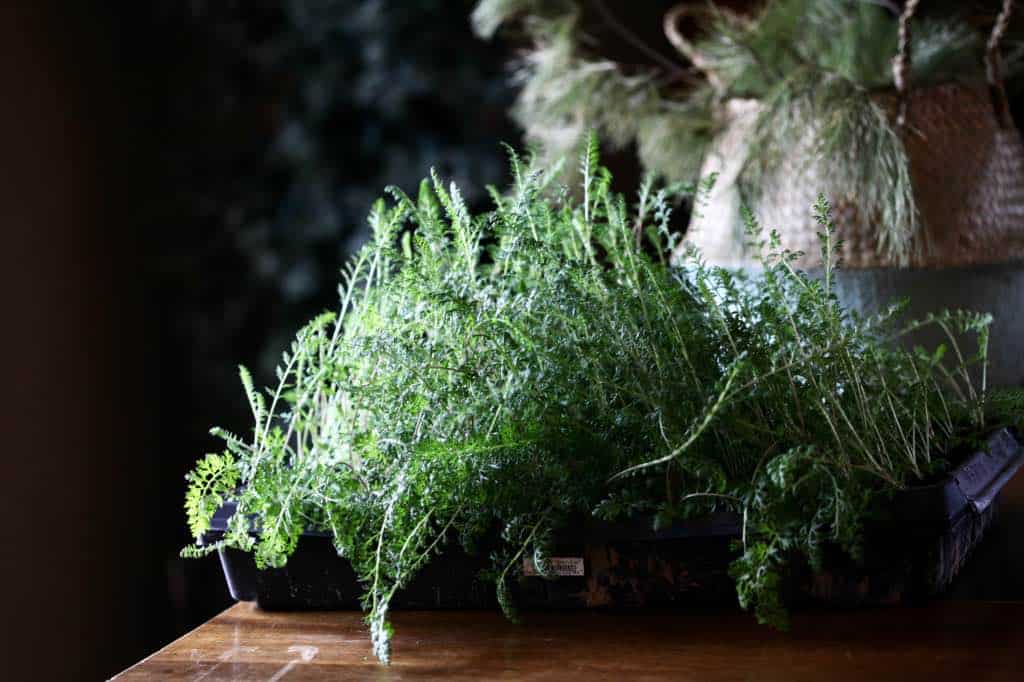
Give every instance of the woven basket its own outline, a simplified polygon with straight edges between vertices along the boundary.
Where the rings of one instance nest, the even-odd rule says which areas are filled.
[[[1000,103],[1001,87],[951,83],[877,95],[875,101],[884,108],[894,123],[902,116],[899,128],[909,165],[919,227],[911,239],[907,257],[897,260],[878,244],[879,217],[862,213],[858,197],[828,191],[828,165],[849,160],[816,158],[816,130],[808,129],[805,139],[788,150],[762,182],[751,207],[764,228],[777,230],[783,247],[804,254],[796,263],[805,269],[821,266],[820,228],[810,212],[818,192],[824,191],[832,206],[838,238],[844,242],[840,254],[845,268],[898,267],[939,268],[1001,263],[1024,258],[1024,147],[1019,133]],[[756,100],[725,99],[719,113],[720,133],[712,143],[703,163],[702,177],[718,174],[715,186],[694,212],[685,242],[698,248],[708,263],[730,267],[751,265],[751,255],[742,226],[738,180],[762,105]]]

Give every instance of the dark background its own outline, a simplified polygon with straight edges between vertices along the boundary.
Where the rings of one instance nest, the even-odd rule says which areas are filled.
[[[235,365],[244,363],[266,382],[296,327],[319,311],[335,307],[339,268],[362,237],[366,211],[388,183],[412,191],[431,166],[460,183],[469,202],[482,206],[486,183],[502,184],[507,162],[499,142],[521,143],[507,113],[513,94],[506,82],[506,46],[477,40],[469,28],[470,1],[151,0],[107,3],[8,2],[1,10],[0,200],[3,382],[0,577],[4,679],[99,679],[120,670],[223,608],[230,601],[216,560],[183,561],[176,554],[188,540],[182,509],[185,474],[197,458],[219,446],[206,432],[214,424],[244,433],[250,424]]]

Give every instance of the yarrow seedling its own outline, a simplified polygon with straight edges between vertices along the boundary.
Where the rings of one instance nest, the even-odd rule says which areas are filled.
[[[281,362],[277,388],[261,393],[243,368],[242,379],[255,422],[246,438],[217,430],[227,451],[205,457],[190,476],[186,505],[191,533],[201,537],[218,505],[232,500],[238,507],[222,543],[185,548],[189,557],[227,546],[252,551],[260,568],[283,566],[306,528],[328,531],[365,586],[364,603],[376,656],[390,660],[389,600],[449,542],[459,542],[472,552],[481,539],[498,546],[491,556],[499,603],[514,618],[510,587],[527,556],[544,571],[553,532],[580,512],[608,519],[643,516],[662,524],[728,507],[744,517],[741,554],[732,567],[741,602],[768,623],[786,624],[778,584],[788,558],[803,553],[813,562],[827,544],[857,553],[864,518],[876,497],[936,472],[959,439],[979,434],[989,424],[984,387],[972,384],[969,366],[984,363],[988,318],[966,313],[947,313],[927,321],[948,331],[953,364],[936,352],[898,350],[889,344],[898,308],[867,320],[841,309],[832,290],[832,231],[827,203],[816,205],[828,267],[823,280],[803,275],[748,214],[746,227],[762,254],[763,271],[756,279],[704,265],[696,253],[677,266],[666,261],[676,239],[669,233],[670,193],[645,182],[635,211],[613,192],[592,138],[578,170],[583,183],[577,196],[559,185],[560,169],[536,170],[512,154],[513,185],[507,194],[493,193],[495,209],[471,215],[457,188],[432,175],[414,199],[395,189],[370,212],[372,238],[345,269],[338,314],[324,314],[302,329]],[[962,347],[964,331],[977,334],[977,352]]]

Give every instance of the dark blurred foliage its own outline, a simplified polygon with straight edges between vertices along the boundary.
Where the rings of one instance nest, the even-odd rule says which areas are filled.
[[[463,185],[469,202],[483,201],[485,183],[501,183],[506,165],[498,141],[515,142],[517,134],[505,115],[510,101],[500,46],[475,39],[466,20],[472,3],[430,0],[397,3],[380,1],[294,0],[274,2],[161,2],[155,10],[158,22],[181,25],[164,112],[170,138],[165,146],[168,191],[154,207],[154,220],[177,227],[159,231],[159,279],[169,287],[169,304],[181,307],[179,335],[216,373],[200,375],[206,392],[235,391],[234,362],[244,360],[266,379],[296,327],[314,313],[333,304],[339,268],[364,235],[363,223],[370,204],[389,183],[412,190],[431,166]]]
[[[236,364],[247,364],[261,383],[270,383],[277,360],[298,327],[318,312],[335,307],[340,268],[364,236],[365,217],[371,203],[390,183],[412,192],[431,166],[460,184],[469,202],[478,206],[486,202],[485,184],[502,184],[508,167],[500,141],[518,144],[518,131],[507,116],[513,95],[507,83],[503,45],[478,41],[468,24],[471,1],[423,0],[404,2],[324,0],[204,1],[159,0],[128,6],[114,17],[119,58],[143,111],[136,154],[149,189],[134,200],[144,247],[146,360],[152,445],[138,456],[146,458],[147,530],[138,570],[145,575],[145,648],[151,649],[227,605],[228,597],[216,560],[184,561],[176,553],[187,540],[182,511],[183,475],[200,455],[218,445],[206,432],[214,424],[245,434],[251,420],[237,376]]]

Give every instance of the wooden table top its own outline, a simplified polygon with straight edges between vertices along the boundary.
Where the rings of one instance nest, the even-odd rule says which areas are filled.
[[[263,680],[438,679],[565,679],[571,675],[588,680],[620,679],[731,680],[930,680],[1024,680],[1024,602],[940,601],[924,607],[796,613],[791,633],[778,633],[756,624],[751,616],[737,612],[653,612],[644,613],[572,612],[529,614],[525,625],[514,625],[493,612],[394,612],[393,663],[385,668],[373,658],[360,612],[265,613],[249,603],[239,603],[121,674],[115,679]]]
[[[1024,475],[1018,475],[1004,489],[1002,513],[953,586],[951,597],[923,607],[796,613],[791,633],[780,633],[758,625],[750,615],[734,611],[629,613],[588,612],[529,614],[526,625],[511,625],[497,612],[394,612],[393,664],[387,668],[375,662],[360,612],[267,613],[241,602],[123,673],[118,679],[262,680],[465,679],[601,679],[748,680],[760,682],[812,680],[896,680],[900,682],[954,680],[1024,680],[1024,624]]]

